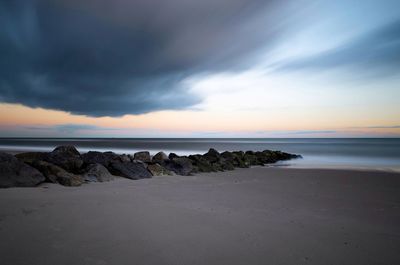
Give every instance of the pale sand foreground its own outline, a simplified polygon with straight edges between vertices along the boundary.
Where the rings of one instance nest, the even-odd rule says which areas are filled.
[[[392,173],[272,168],[239,169],[229,172],[184,177],[178,176],[157,178],[135,181],[120,179],[107,183],[95,183],[76,188],[71,188],[48,184],[38,188],[16,188],[0,190],[0,265],[10,265],[117,264],[153,264],[157,265],[168,264],[273,264],[400,264],[400,175]]]

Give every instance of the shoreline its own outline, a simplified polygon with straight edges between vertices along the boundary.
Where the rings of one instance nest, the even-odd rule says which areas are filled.
[[[78,187],[68,187],[47,183],[31,188],[16,188],[0,190],[0,253],[4,265],[36,264],[40,265],[55,264],[172,264],[316,264],[400,264],[400,194],[400,173],[372,172],[348,170],[275,168],[271,167],[252,167],[247,169],[185,176],[162,176],[134,181],[123,178],[104,183],[95,183]]]

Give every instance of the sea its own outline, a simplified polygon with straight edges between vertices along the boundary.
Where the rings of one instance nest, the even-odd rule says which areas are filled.
[[[304,158],[281,162],[270,166],[279,167],[310,168],[358,169],[394,171],[400,172],[400,138],[133,138],[0,138],[0,151],[15,153],[34,151],[50,151],[60,145],[74,145],[82,153],[89,151],[112,151],[118,153],[132,154],[138,151],[148,150],[152,155],[162,150],[167,154],[171,152],[181,155],[200,154],[207,152],[209,148],[214,148],[219,151],[251,150],[255,151],[270,150],[279,150],[291,153],[299,154]]]

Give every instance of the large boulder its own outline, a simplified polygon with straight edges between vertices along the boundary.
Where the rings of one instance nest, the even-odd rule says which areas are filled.
[[[121,161],[121,160],[120,156],[112,152],[104,152],[90,151],[82,155],[82,158],[85,164],[101,164],[106,167],[107,167],[113,162],[117,161]]]
[[[0,188],[17,187],[32,187],[37,185],[45,181],[45,177],[36,169],[20,161],[12,155],[6,153],[0,152]]]
[[[123,154],[119,156],[119,159],[123,162],[131,162],[132,161],[130,156],[125,154]]]
[[[276,151],[274,152],[276,159],[281,160],[287,160],[299,158],[303,158],[302,157],[301,155],[293,154],[288,153],[279,151]]]
[[[214,172],[218,170],[207,160],[201,155],[190,155],[188,158],[192,161],[193,167],[194,167],[193,172]]]
[[[244,156],[244,152],[242,151],[235,151],[231,153],[234,157],[233,165],[236,167],[243,168],[247,168],[251,165],[250,164],[249,162],[245,160]]]
[[[85,172],[83,175],[84,180],[90,182],[104,182],[113,180],[115,178],[103,165],[99,164],[90,164],[85,168]]]
[[[24,153],[20,153],[15,155],[16,158],[25,163],[31,164],[35,161],[45,160],[47,156],[48,153],[44,152],[26,152]]]
[[[46,161],[34,161],[32,165],[34,167],[40,171],[41,172],[42,172],[48,182],[57,183],[58,183],[65,186],[80,186],[84,181],[82,176],[71,173],[58,166],[53,164]]]
[[[152,174],[148,171],[144,163],[132,162],[127,162],[113,161],[115,162],[111,162],[109,169],[112,174],[123,177],[135,180],[145,178],[151,178]]]
[[[170,153],[168,156],[169,159],[171,160],[175,158],[179,158],[179,156],[175,153]]]
[[[83,164],[83,162],[82,158],[80,154],[74,146],[60,146],[56,148],[51,152],[50,153],[49,152],[44,160],[48,162],[58,166],[68,171],[69,172],[75,173],[79,172],[80,169]]]
[[[147,151],[143,151],[139,152],[136,152],[134,155],[134,160],[137,160],[147,163],[151,162],[151,157],[149,152]]]
[[[219,162],[221,154],[220,156],[220,153],[218,151],[212,148],[210,148],[208,152],[203,155],[204,158],[211,163],[214,163]]]
[[[257,165],[263,165],[263,163],[258,160],[256,155],[255,152],[251,151],[246,151],[243,157],[243,159],[245,162],[247,164],[252,166]]]
[[[185,176],[190,175],[194,168],[192,162],[189,158],[185,157],[177,157],[170,160],[166,160],[164,166],[167,169],[176,173],[176,174]]]
[[[221,166],[222,170],[234,170],[235,168],[235,167],[232,162],[228,161],[223,158],[221,158],[218,164]]]
[[[153,163],[157,163],[161,165],[165,162],[164,161],[168,160],[169,159],[167,155],[163,152],[158,152],[157,154],[153,156],[152,161]]]
[[[201,168],[203,168],[203,172],[216,171],[232,170],[234,169],[234,165],[233,164],[229,159],[225,159],[218,151],[212,148],[208,150],[208,152],[203,155],[202,158],[197,157],[197,160],[195,164],[197,167],[198,165],[201,172]],[[207,164],[211,165],[212,170],[211,170],[207,168]]]
[[[156,163],[154,164],[149,164],[147,167],[147,168],[153,176],[159,176],[168,175],[172,175],[172,172],[161,166],[160,164]]]

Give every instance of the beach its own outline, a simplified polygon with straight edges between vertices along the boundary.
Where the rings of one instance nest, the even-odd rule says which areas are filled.
[[[400,264],[400,174],[392,172],[319,169],[300,169],[273,167],[253,167],[248,169],[184,176],[163,176],[133,181],[122,177],[110,182],[85,184],[79,187],[67,187],[55,184],[45,183],[33,188],[12,188],[0,190],[0,261],[1,265],[40,264],[86,264],[276,264]]]

